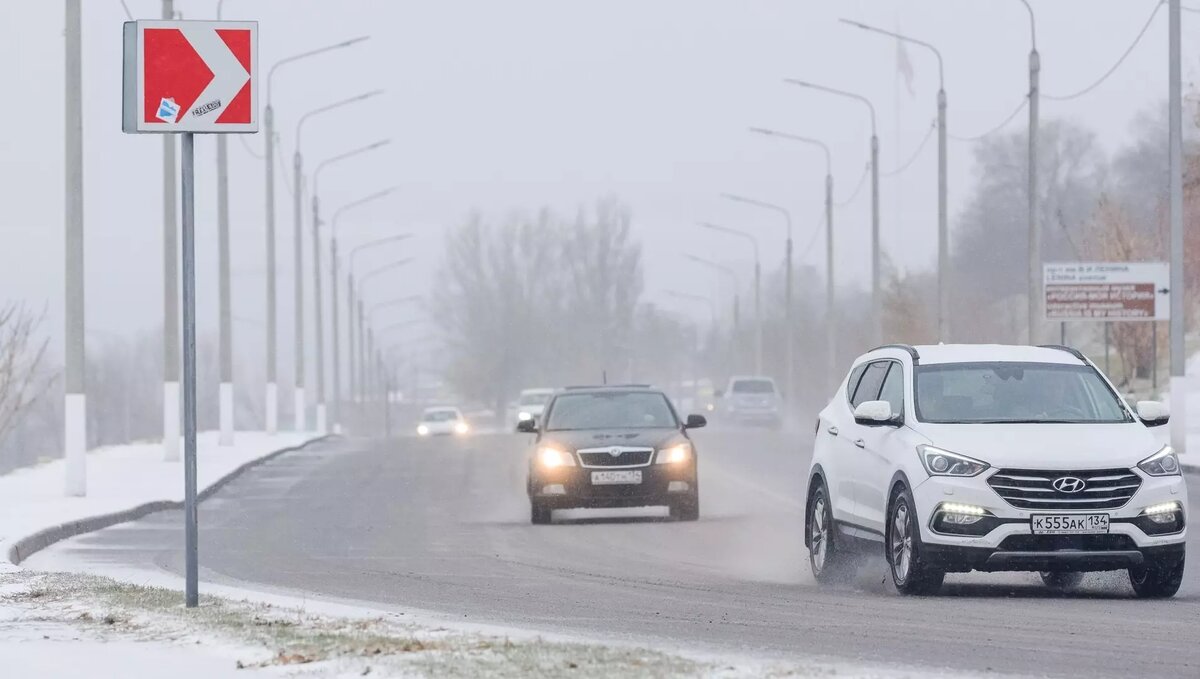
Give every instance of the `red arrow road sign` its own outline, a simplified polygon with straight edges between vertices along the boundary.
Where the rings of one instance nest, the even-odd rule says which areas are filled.
[[[138,21],[125,23],[125,72],[123,130],[128,132],[257,132],[257,24],[253,22],[165,21]]]

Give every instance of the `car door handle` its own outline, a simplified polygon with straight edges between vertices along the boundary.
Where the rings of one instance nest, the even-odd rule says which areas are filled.
[[[835,426],[831,426],[827,428],[827,433],[833,436],[837,436],[839,432],[838,428]]]
[[[860,448],[865,448],[865,441],[861,438],[854,441],[854,445],[855,445]]]

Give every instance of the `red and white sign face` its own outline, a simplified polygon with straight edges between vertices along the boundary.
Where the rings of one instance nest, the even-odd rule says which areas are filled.
[[[123,130],[128,133],[149,132],[184,132],[207,133],[258,131],[257,65],[257,23],[237,21],[137,21],[124,23],[124,71]]]

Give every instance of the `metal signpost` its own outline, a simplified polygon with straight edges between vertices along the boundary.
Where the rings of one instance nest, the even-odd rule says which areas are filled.
[[[1079,320],[1106,321],[1159,321],[1171,319],[1168,302],[1169,286],[1169,267],[1168,263],[1146,262],[1112,263],[1080,262],[1076,263],[1047,263],[1043,265],[1043,279],[1045,319],[1052,321]]]
[[[123,131],[127,133],[156,133],[181,134],[182,272],[184,495],[186,583],[185,595],[188,608],[198,606],[198,559],[196,425],[196,352],[194,188],[194,133],[257,133],[257,22],[133,21],[124,23]]]

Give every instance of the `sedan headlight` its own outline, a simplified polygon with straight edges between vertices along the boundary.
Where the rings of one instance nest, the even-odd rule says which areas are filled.
[[[550,446],[546,446],[538,449],[538,459],[541,465],[546,468],[554,468],[568,466],[575,466],[575,460],[573,454],[567,452]]]
[[[931,476],[970,477],[976,476],[990,467],[988,463],[932,446],[923,444],[917,446],[917,452],[926,471]]]
[[[424,424],[420,424],[417,428],[417,432],[419,436],[428,436],[430,432],[429,427]]]
[[[656,456],[655,464],[678,464],[688,462],[692,457],[692,450],[690,445],[686,443],[682,443],[676,445],[658,449]]]
[[[456,423],[454,429],[456,434],[461,435],[466,435],[469,431],[469,426],[465,422],[461,422]]]
[[[1138,464],[1139,469],[1151,476],[1163,476],[1182,475],[1177,455],[1173,448],[1167,445],[1151,456],[1145,459]]]

